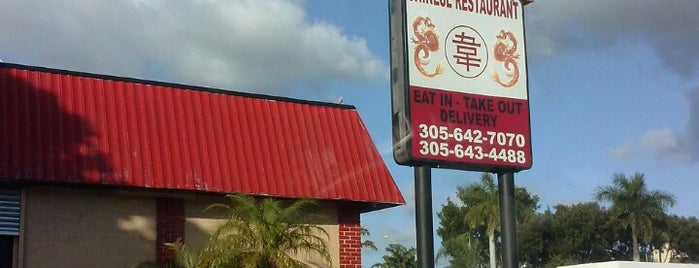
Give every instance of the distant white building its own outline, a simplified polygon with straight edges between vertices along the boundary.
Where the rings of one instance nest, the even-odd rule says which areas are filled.
[[[699,264],[688,264],[666,263],[656,263],[642,262],[620,261],[613,261],[611,262],[591,263],[587,264],[583,264],[567,266],[561,266],[557,268],[699,268]]]
[[[686,254],[683,253],[671,248],[669,243],[665,243],[662,247],[658,249],[654,249],[652,253],[652,258],[653,262],[660,263],[666,263],[677,262],[677,261],[687,257]]]

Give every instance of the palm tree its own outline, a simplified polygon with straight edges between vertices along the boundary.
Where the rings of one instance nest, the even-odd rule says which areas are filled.
[[[373,241],[367,238],[368,239],[363,239],[363,241],[361,243],[361,248],[368,248],[374,250],[378,250],[378,249]],[[360,232],[361,237],[370,237],[371,235],[369,230],[365,228],[361,227]]]
[[[217,204],[211,205],[206,209],[220,209],[224,211],[227,219],[213,234],[197,253],[193,253],[181,241],[167,245],[175,251],[177,263],[185,268],[196,267],[229,267],[234,264],[238,267],[251,268],[276,268],[285,267],[296,268],[309,266],[295,258],[290,254],[309,253],[322,257],[325,262],[331,264],[331,258],[325,241],[329,238],[327,232],[317,225],[307,224],[313,219],[318,218],[316,214],[307,212],[306,208],[317,203],[310,200],[302,199],[289,203],[273,198],[256,199],[252,196],[242,195],[229,195],[230,204]]]
[[[497,264],[495,245],[495,232],[498,228],[500,224],[499,204],[498,189],[491,174],[487,173],[483,173],[480,184],[471,184],[465,188],[459,189],[458,193],[460,198],[468,208],[465,218],[465,222],[474,229],[480,226],[485,225],[488,238],[490,267],[495,268]]]
[[[383,256],[383,262],[375,264],[370,267],[375,268],[417,268],[416,249],[411,247],[410,250],[401,244],[390,244],[385,248],[388,254]]]
[[[676,202],[674,195],[670,193],[662,191],[649,191],[646,187],[644,176],[642,173],[636,173],[629,179],[623,174],[619,173],[613,175],[613,181],[612,185],[598,187],[595,193],[595,198],[599,201],[608,201],[612,203],[610,211],[621,220],[625,227],[631,229],[633,254],[633,261],[640,261],[639,247],[638,240],[640,234],[648,242],[652,236],[652,216],[664,214],[667,208],[673,206]]]
[[[443,259],[449,259],[449,267],[454,268],[465,268],[480,267],[481,261],[478,246],[479,241],[471,238],[470,233],[465,233],[442,241],[442,246],[439,250],[436,257],[436,261]]]

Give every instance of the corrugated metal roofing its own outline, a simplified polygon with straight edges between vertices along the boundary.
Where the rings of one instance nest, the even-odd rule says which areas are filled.
[[[354,106],[314,102],[115,77],[0,63],[0,178],[14,181],[49,182],[142,187],[147,188],[189,190],[230,193],[236,192],[287,197],[361,201],[385,206],[405,203]]]

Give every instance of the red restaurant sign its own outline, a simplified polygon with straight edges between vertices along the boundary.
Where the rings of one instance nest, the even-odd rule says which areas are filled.
[[[497,172],[529,169],[532,165],[531,142],[522,3],[518,0],[390,0],[391,24],[392,90],[394,155],[397,163],[405,165],[424,165],[468,170]]]

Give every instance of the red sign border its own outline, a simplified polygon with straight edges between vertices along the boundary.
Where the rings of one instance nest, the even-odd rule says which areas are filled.
[[[392,97],[393,151],[394,160],[400,165],[417,166],[423,166],[485,172],[516,172],[529,169],[533,166],[531,127],[531,115],[529,103],[529,93],[527,89],[527,99],[523,100],[527,103],[527,145],[525,149],[528,157],[527,165],[514,165],[473,162],[450,161],[442,159],[414,156],[413,135],[417,135],[412,130],[412,112],[410,106],[410,89],[408,63],[408,51],[406,39],[407,35],[406,0],[389,0],[391,60],[391,81]],[[522,44],[526,44],[525,37],[522,37]],[[524,12],[522,12],[522,24],[524,24]],[[524,72],[528,69],[525,61]],[[528,77],[525,82],[528,89]],[[526,48],[524,52],[526,58]]]

